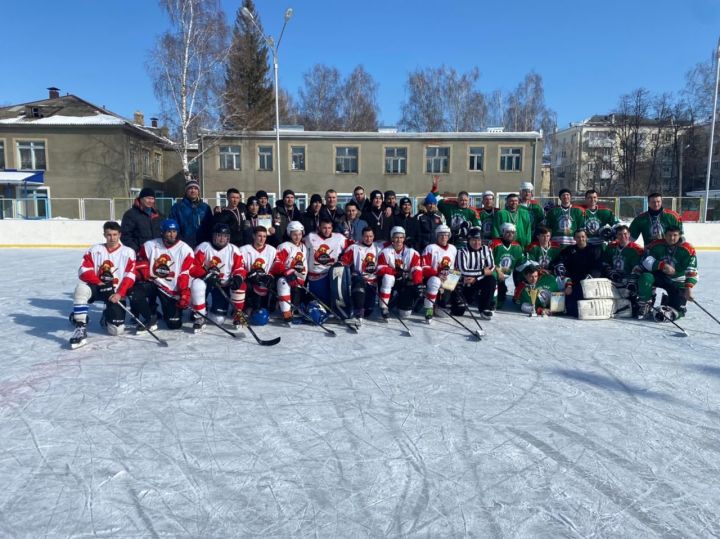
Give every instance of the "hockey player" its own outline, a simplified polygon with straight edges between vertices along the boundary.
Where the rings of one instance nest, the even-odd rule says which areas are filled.
[[[555,242],[551,241],[551,230],[543,225],[537,227],[536,232],[536,241],[527,246],[526,251],[526,260],[537,263],[542,270],[552,271],[555,263],[561,251],[560,245]]]
[[[601,208],[598,203],[598,194],[596,190],[591,189],[586,191],[584,208],[585,216],[585,227],[588,237],[588,242],[592,245],[598,245],[605,241],[610,241],[612,238],[612,227],[620,222],[609,208]],[[604,239],[604,231],[608,231],[609,237]]]
[[[235,310],[233,325],[238,326],[240,321],[238,312],[244,308],[245,292],[244,280],[246,273],[242,258],[238,250],[230,241],[232,234],[230,226],[224,223],[219,223],[213,226],[211,242],[203,242],[195,249],[195,263],[189,272],[193,280],[191,286],[191,295],[193,311],[207,315],[206,299],[209,293],[212,303],[212,312],[215,322],[223,325],[229,305],[226,298],[228,294]],[[206,322],[205,318],[195,315],[193,329],[196,333],[202,331]],[[221,289],[228,289],[230,293],[222,294]]]
[[[630,241],[630,236],[629,227],[625,225],[619,225],[615,227],[616,240],[607,245],[602,254],[603,270],[603,274],[619,286],[628,287],[631,283],[637,291],[637,281],[639,274],[643,271],[641,265],[644,253],[644,249],[634,242]]]
[[[134,267],[135,263],[135,251],[121,243],[121,226],[112,220],[103,224],[104,243],[94,245],[84,255],[79,271],[80,282],[76,286],[73,296],[73,312],[70,318],[75,325],[75,331],[69,342],[71,348],[75,349],[87,343],[88,304],[97,301],[105,301],[106,307],[103,316],[107,332],[111,335],[121,335],[124,331],[125,312],[119,304],[127,297],[135,281]]]
[[[481,224],[483,239],[483,245],[489,245],[492,239],[492,235],[495,213],[498,211],[495,207],[494,193],[488,190],[483,193],[482,198],[482,207],[480,210],[479,220]]]
[[[174,219],[166,219],[161,224],[162,238],[145,242],[139,251],[136,267],[136,275],[142,281],[135,285],[132,296],[132,306],[144,319],[145,324],[151,329],[156,328],[155,301],[159,299],[164,319],[168,329],[180,329],[182,325],[182,311],[190,306],[191,297],[190,284],[190,271],[194,263],[194,253],[186,243],[178,239],[179,231],[179,224]],[[139,326],[138,331],[143,330]]]
[[[648,272],[640,274],[639,281],[638,317],[643,318],[648,315],[652,307],[650,303],[653,287],[663,288],[667,294],[667,300],[663,297],[663,305],[656,314],[656,319],[660,321],[668,320],[676,320],[685,315],[687,301],[692,299],[692,290],[698,281],[698,275],[696,253],[693,247],[689,243],[682,241],[680,226],[671,224],[666,227],[663,240],[656,240],[648,246],[646,255],[642,262],[642,266]]]
[[[330,293],[330,270],[334,264],[338,262],[344,250],[351,244],[351,240],[347,238],[342,234],[333,232],[333,224],[330,220],[323,218],[320,222],[318,233],[310,233],[303,239],[307,249],[308,271],[308,286],[311,292],[327,305],[331,302]]]
[[[508,290],[506,280],[512,273],[515,286],[521,281],[521,276],[517,275],[516,268],[524,262],[524,254],[522,246],[515,240],[516,232],[515,224],[505,222],[501,226],[502,239],[494,239],[490,246],[493,256],[496,270],[495,275],[497,282],[497,298],[496,309],[502,309],[506,299]]]
[[[560,200],[560,205],[556,206],[548,211],[546,215],[545,222],[546,226],[551,229],[552,240],[562,246],[574,245],[574,238],[575,230],[584,229],[585,223],[585,217],[583,209],[572,204],[572,192],[568,189],[560,189],[558,196]]]
[[[577,317],[578,313],[577,302],[584,299],[582,290],[581,281],[589,277],[593,278],[600,277],[602,273],[602,245],[589,245],[586,232],[583,228],[575,231],[574,238],[575,244],[565,247],[561,252],[555,267],[555,274],[560,277],[568,277],[570,290],[566,298],[566,314]]]
[[[423,296],[421,258],[417,251],[404,245],[405,231],[400,227],[394,227],[391,231],[391,245],[382,250],[378,258],[377,276],[380,281],[379,303],[382,317],[387,320],[389,316],[390,299],[394,290],[397,294],[397,306],[401,317],[406,317],[410,315],[416,300]]]
[[[262,309],[271,310],[271,299],[268,290],[275,285],[275,275],[273,266],[276,256],[276,249],[267,243],[268,237],[268,229],[262,226],[256,226],[253,232],[253,243],[239,248],[239,252],[243,262],[247,277],[245,308],[245,312],[248,317],[255,311]],[[238,315],[238,320],[240,326],[243,321],[243,315]]]
[[[461,281],[456,287],[451,297],[451,312],[455,315],[459,316],[465,313],[465,306],[460,296],[465,299],[468,306],[477,305],[482,318],[490,319],[493,314],[490,308],[496,286],[495,265],[491,249],[482,243],[483,234],[479,227],[472,227],[468,234],[468,245],[457,252],[456,267],[461,273]]]
[[[533,184],[529,182],[524,182],[520,184],[519,208],[527,210],[530,214],[531,234],[535,233],[537,227],[544,221],[545,215],[543,208],[538,201],[533,198],[534,188]]]
[[[457,247],[449,244],[451,236],[451,229],[446,225],[440,225],[435,229],[436,239],[435,243],[428,245],[423,252],[421,259],[423,276],[426,287],[424,305],[426,322],[432,319],[437,301],[442,301],[439,296],[441,287],[455,266],[455,261],[457,254]]]
[[[475,210],[470,207],[470,200],[468,191],[460,191],[457,195],[456,202],[451,202],[445,201],[442,197],[438,197],[438,210],[445,216],[445,223],[451,228],[451,243],[460,249],[466,244],[469,228],[480,224]],[[433,178],[432,188],[431,192],[437,196],[439,181],[439,176],[435,175]]]
[[[503,237],[502,226],[505,223],[513,224],[515,228],[515,239],[523,250],[532,240],[532,227],[530,219],[530,214],[528,211],[519,209],[519,198],[517,194],[513,193],[506,196],[506,205],[505,209],[497,211],[494,218],[492,237],[499,240]]]
[[[363,323],[363,319],[371,316],[377,295],[377,277],[376,272],[378,263],[379,251],[378,245],[374,241],[374,230],[370,227],[366,227],[363,231],[362,242],[350,245],[344,252],[340,260],[342,264],[351,268],[352,275],[351,284],[351,290],[353,309],[353,318],[348,321],[355,329],[359,329]]]
[[[290,240],[282,243],[278,246],[272,270],[279,275],[277,282],[277,294],[280,311],[284,321],[291,322],[293,315],[291,303],[297,306],[304,302],[304,293],[303,289],[308,272],[307,255],[307,248],[302,240],[305,230],[303,224],[297,221],[291,221],[287,226],[287,234]]]
[[[514,294],[514,300],[516,304],[520,305],[520,311],[531,316],[540,315],[551,315],[551,299],[553,293],[563,292],[567,295],[571,294],[572,287],[565,287],[564,279],[548,273],[540,273],[538,265],[528,265],[523,272],[524,281],[519,285]]]
[[[648,195],[648,211],[642,213],[633,220],[630,225],[630,232],[631,240],[634,241],[642,237],[644,246],[648,247],[653,240],[663,240],[665,232],[669,227],[675,227],[679,228],[681,235],[683,234],[682,221],[679,215],[672,210],[663,208],[662,195],[655,192]]]

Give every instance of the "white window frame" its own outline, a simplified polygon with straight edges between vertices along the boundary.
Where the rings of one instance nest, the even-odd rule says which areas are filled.
[[[409,151],[409,147],[400,145],[385,145],[383,148],[383,173],[387,175],[398,176],[406,176],[408,173],[409,158],[408,160]],[[397,150],[405,150],[405,156],[397,156]],[[388,157],[387,152],[390,150],[394,150],[394,155]],[[392,168],[398,168],[397,172],[393,171]],[[402,169],[404,165],[404,171]],[[388,170],[389,167],[392,170]]]
[[[498,172],[520,172],[523,170],[524,152],[524,147],[520,146],[499,146],[498,163]],[[503,168],[503,164],[507,159],[504,158],[511,158],[513,163],[511,168]],[[509,151],[520,150],[520,154],[503,154],[505,150]],[[515,164],[519,158],[519,164],[516,168]]]
[[[424,160],[424,170],[425,174],[451,174],[451,168],[450,164],[452,155],[451,146],[449,145],[425,145],[423,150]],[[427,155],[429,150],[440,150],[441,149],[447,149],[447,155],[445,156],[438,155],[436,151],[436,155],[431,156]],[[435,171],[435,164],[439,163],[441,170],[443,162],[445,163],[447,170]]]
[[[303,172],[307,171],[307,145],[297,144],[289,144],[288,147],[289,156],[290,172]],[[294,163],[295,165],[294,154],[295,156],[294,149],[298,149],[302,148],[303,152],[302,154],[303,162],[303,168],[294,168]]]
[[[257,170],[263,172],[272,172],[274,169],[274,144],[256,144],[257,166]],[[268,153],[266,152],[261,153],[261,149],[266,149],[268,148],[270,149],[269,156],[270,160],[269,167],[268,166],[267,159]]]
[[[334,145],[334,170],[335,174],[349,174],[360,175],[360,152],[361,150],[359,145]],[[354,159],[355,165],[355,170],[344,171],[346,170],[338,171],[338,162],[339,158],[344,163],[352,163]],[[339,155],[339,150],[348,150],[351,149],[356,149],[356,155]]]
[[[141,153],[142,173],[143,177],[150,178],[151,171],[150,150],[143,148]]]
[[[485,172],[485,165],[486,145],[468,145],[467,148],[468,160],[467,160],[469,172]],[[473,168],[473,158],[475,158],[475,166],[477,167],[477,159],[478,155],[472,153],[472,149],[478,149],[482,150],[480,167],[478,168]]]
[[[152,167],[153,169],[153,174],[156,180],[162,180],[163,164],[163,158],[162,153],[155,151],[153,153]]]
[[[229,144],[218,145],[218,170],[225,171],[238,171],[242,170],[241,162],[242,154],[242,149],[241,145]],[[223,163],[225,157],[225,160],[232,158],[232,167],[222,166],[228,162]],[[229,148],[227,149],[237,148],[237,152],[232,151],[222,152],[223,148]]]
[[[48,159],[47,144],[47,140],[43,139],[15,139],[16,157],[16,166],[17,170],[48,170],[49,166]],[[22,166],[21,149],[29,149],[31,152],[31,168],[23,168]],[[41,169],[37,167],[37,162],[36,151],[40,149],[35,147],[36,144],[41,145],[44,156],[45,163],[45,167]],[[21,148],[21,146],[26,144],[30,144],[30,148]]]

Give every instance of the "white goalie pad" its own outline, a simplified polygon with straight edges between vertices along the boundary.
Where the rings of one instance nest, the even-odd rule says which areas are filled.
[[[584,299],[588,300],[593,299],[620,298],[620,297],[612,283],[609,279],[603,278],[596,278],[592,279],[585,279],[581,281],[582,290]]]
[[[606,298],[602,299],[582,300],[578,301],[578,318],[581,320],[605,320],[613,317],[624,318],[631,318],[632,312],[630,301],[625,299],[621,299],[615,300]]]
[[[552,293],[550,300],[550,311],[553,313],[565,313],[565,294],[562,292],[558,292],[556,293]]]
[[[454,290],[459,281],[461,277],[461,273],[457,270],[452,270],[448,275],[446,279],[442,281],[441,288],[450,292]]]

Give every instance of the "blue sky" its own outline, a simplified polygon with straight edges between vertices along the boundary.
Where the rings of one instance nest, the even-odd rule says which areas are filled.
[[[280,48],[280,84],[295,94],[302,81],[302,74],[317,62],[337,67],[345,74],[361,63],[379,84],[380,119],[383,125],[393,125],[399,120],[408,70],[445,64],[464,72],[477,64],[481,72],[480,86],[484,91],[512,89],[532,69],[544,77],[547,104],[557,112],[559,126],[613,109],[620,95],[642,85],[653,92],[677,92],[683,87],[685,71],[710,56],[720,33],[720,0],[605,0],[601,2],[556,1],[416,0],[364,0],[360,3],[337,0],[255,0],[265,31],[276,36],[280,29],[286,7],[295,9]],[[0,85],[0,104],[18,103],[46,97],[46,87],[53,85],[128,117],[140,109],[148,119],[159,111],[144,65],[153,40],[166,28],[167,21],[154,0],[80,0],[19,2],[2,0],[0,10],[3,20],[4,65]],[[233,20],[241,0],[222,0],[229,19]]]

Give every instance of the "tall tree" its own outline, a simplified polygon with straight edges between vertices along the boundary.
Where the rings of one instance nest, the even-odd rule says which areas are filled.
[[[510,131],[530,131],[550,128],[554,129],[555,113],[545,105],[544,89],[542,76],[532,70],[515,89],[506,96],[504,118],[504,127]]]
[[[312,69],[304,74],[304,86],[299,89],[299,118],[307,130],[342,130],[342,105],[343,101],[341,75],[338,69],[320,64],[316,64]]]
[[[243,8],[248,9],[253,16],[258,27],[262,30],[262,25],[252,0],[244,0],[237,11],[227,63],[225,83],[223,124],[226,128],[240,130],[263,130],[270,129],[275,125],[274,92],[269,62],[269,50],[261,34],[252,22],[248,21],[243,15]]]
[[[224,14],[218,0],[160,0],[160,5],[170,19],[170,29],[160,36],[152,50],[146,66],[153,81],[154,91],[160,103],[163,119],[172,129],[179,141],[176,146],[180,156],[185,177],[190,178],[188,148],[199,127],[209,127],[216,121],[218,106],[218,96],[221,90],[222,68],[226,53],[227,27]]]
[[[409,74],[406,85],[407,99],[402,105],[401,129],[408,131],[476,131],[484,127],[487,112],[487,108],[484,96],[477,86],[481,74],[476,66],[468,72],[460,74],[454,69],[443,65],[438,68],[419,69]]]
[[[378,126],[377,117],[378,106],[377,101],[377,92],[378,86],[371,75],[364,70],[363,66],[359,65],[352,71],[343,84],[341,113],[343,129],[349,131],[376,131]]]
[[[687,72],[685,77],[686,81],[683,91],[683,97],[687,104],[692,117],[699,121],[704,121],[708,120],[712,114],[716,70],[715,63],[715,50],[705,62],[697,63],[694,67]]]

